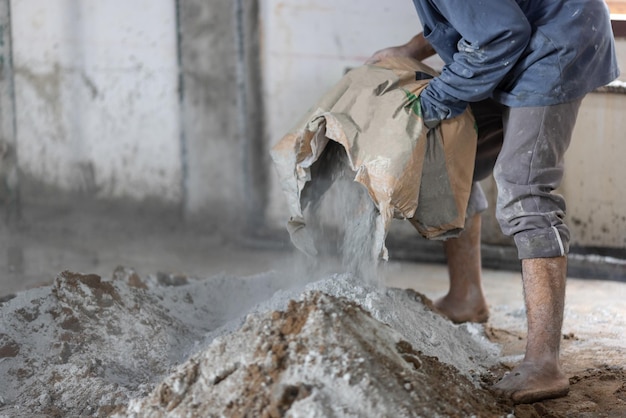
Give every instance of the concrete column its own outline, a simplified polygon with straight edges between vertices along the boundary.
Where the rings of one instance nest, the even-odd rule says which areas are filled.
[[[238,163],[240,151],[237,120],[237,87],[236,69],[237,54],[235,40],[234,2],[230,0],[216,0],[209,2],[201,0],[179,1],[180,54],[182,125],[184,144],[184,184],[185,196],[184,208],[188,217],[209,214],[220,218],[229,217],[241,210],[241,168]],[[206,217],[209,221],[216,218]]]
[[[258,1],[228,0],[187,0],[178,2],[179,48],[181,98],[182,143],[184,166],[184,209],[188,217],[199,218],[216,227],[239,233],[255,224],[262,224],[265,198],[265,171],[267,164],[262,137],[262,111],[260,93],[260,75],[258,69]]]
[[[15,100],[12,55],[11,26],[11,15],[10,0],[0,0],[0,7],[0,207],[4,212],[6,222],[12,222],[18,219],[20,213],[19,182],[16,147]]]
[[[269,193],[268,186],[268,171],[270,164],[269,154],[264,140],[262,81],[260,58],[260,32],[259,5],[257,0],[236,0],[236,8],[235,12],[237,47],[238,54],[237,61],[238,105],[239,136],[242,142],[242,152],[243,188],[246,199],[245,207],[246,227],[246,234],[253,234],[257,233],[266,226],[265,212]]]

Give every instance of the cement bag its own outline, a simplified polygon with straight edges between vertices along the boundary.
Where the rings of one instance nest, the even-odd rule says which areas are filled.
[[[303,118],[299,123],[272,148],[271,155],[276,167],[282,188],[286,195],[291,215],[287,226],[294,245],[306,253],[315,254],[314,242],[306,230],[306,222],[303,215],[302,189],[311,179],[311,168],[323,153],[329,141],[338,142],[345,151],[350,167],[355,173],[354,179],[366,188],[377,209],[375,252],[386,260],[385,238],[392,218],[409,219],[419,232],[428,239],[444,239],[458,234],[464,226],[466,210],[471,189],[477,138],[474,118],[469,109],[459,117],[444,121],[436,128],[429,130],[424,125],[418,96],[428,83],[421,75],[425,73],[436,76],[436,71],[411,58],[388,58],[374,65],[365,65],[349,71]]]

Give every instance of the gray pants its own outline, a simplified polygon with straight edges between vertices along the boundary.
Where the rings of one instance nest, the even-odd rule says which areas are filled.
[[[468,214],[481,212],[487,208],[487,202],[478,182],[493,172],[498,191],[496,217],[504,234],[514,237],[520,259],[554,257],[568,254],[570,231],[563,222],[565,211],[565,202],[562,196],[551,192],[560,185],[563,175],[563,158],[570,142],[582,98],[565,104],[541,107],[510,108],[488,100],[471,105],[476,120],[479,135],[474,178],[475,182],[470,198]]]

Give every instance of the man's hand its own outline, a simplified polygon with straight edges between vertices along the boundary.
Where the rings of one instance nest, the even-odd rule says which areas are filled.
[[[403,45],[385,48],[374,53],[366,62],[366,64],[373,64],[385,58],[394,57],[408,57],[416,59],[420,61],[436,54],[436,53],[428,41],[424,37],[422,33],[420,33],[412,38],[410,41]]]
[[[395,46],[382,49],[374,53],[366,62],[366,64],[374,64],[386,58],[395,57],[413,57],[410,49],[405,44],[400,46]]]

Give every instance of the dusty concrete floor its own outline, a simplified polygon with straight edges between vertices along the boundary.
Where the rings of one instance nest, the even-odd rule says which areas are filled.
[[[247,276],[291,267],[294,253],[288,251],[243,248],[225,239],[218,233],[202,225],[183,225],[169,213],[162,214],[120,211],[105,207],[87,210],[43,208],[28,211],[16,226],[0,225],[0,297],[9,294],[51,282],[58,273],[64,270],[85,273],[96,273],[107,279],[117,266],[131,267],[142,275],[164,272],[199,277],[211,277],[223,272],[235,276]],[[606,367],[623,367],[626,363],[626,289],[626,283],[592,280],[570,279],[568,283],[563,346],[564,370],[576,380],[589,377],[592,370],[601,370]],[[520,360],[524,350],[525,329],[522,291],[519,273],[485,269],[483,278],[485,291],[492,314],[487,327],[493,339],[502,344],[505,360],[512,364]],[[432,298],[442,295],[447,290],[447,273],[444,265],[391,261],[386,270],[388,286],[412,288]],[[585,392],[579,395],[583,400],[591,396]],[[622,386],[626,394],[626,382],[618,382]],[[601,375],[593,384],[604,379]]]

